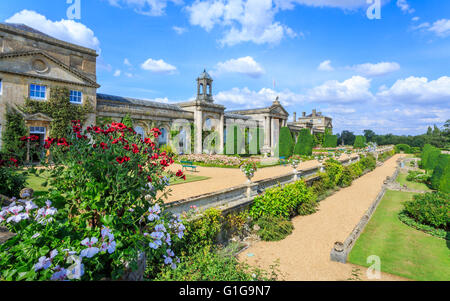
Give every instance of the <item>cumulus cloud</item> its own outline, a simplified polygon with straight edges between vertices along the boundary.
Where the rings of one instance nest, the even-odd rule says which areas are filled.
[[[184,2],[181,0],[107,0],[112,5],[118,7],[126,6],[133,7],[136,12],[144,15],[153,16],[160,16],[165,14],[165,10],[168,3],[172,3],[178,5]]]
[[[203,28],[207,31],[211,31],[217,24],[226,29],[224,35],[219,42],[223,45],[231,46],[243,42],[252,42],[256,44],[277,44],[286,36],[293,38],[298,36],[295,31],[287,26],[275,21],[275,16],[279,9],[273,5],[272,0],[202,0],[196,0],[192,5],[187,7],[190,17],[190,23]]]
[[[416,77],[412,76],[408,78],[397,80],[390,88],[383,91],[378,92],[377,96],[384,101],[409,103],[416,104],[437,104],[448,105],[450,97],[450,77],[444,76],[434,80],[429,80],[425,77]]]
[[[299,4],[308,6],[319,7],[328,7],[346,9],[355,9],[363,7],[368,7],[367,0],[274,0],[275,4],[284,9],[294,9],[295,4]],[[382,2],[387,2],[383,0]]]
[[[121,70],[118,69],[114,72],[113,76],[115,77],[119,77],[121,74]]]
[[[125,57],[123,64],[124,62],[124,66],[125,65],[129,67],[132,67],[132,65],[127,57],[126,59]]]
[[[216,67],[216,70],[211,73],[218,75],[222,73],[237,73],[244,74],[253,78],[257,78],[264,74],[265,72],[261,65],[254,60],[251,56],[242,57],[237,59],[231,59],[224,62],[219,62]]]
[[[320,71],[332,71],[335,69],[331,66],[331,62],[330,60],[326,60],[326,61],[321,62],[318,67],[317,69]]]
[[[433,25],[429,28],[429,32],[430,31],[441,37],[445,37],[450,36],[450,20],[448,19],[442,19],[433,23]]]
[[[100,51],[100,43],[93,31],[83,24],[72,20],[67,20],[63,19],[59,21],[51,21],[44,16],[34,11],[28,10],[22,10],[6,20],[7,23],[21,23],[38,30],[48,35],[61,40],[79,45]]]
[[[394,62],[381,62],[376,64],[368,63],[351,66],[350,69],[354,70],[360,74],[367,76],[380,76],[397,71],[400,69],[400,65],[398,63]]]
[[[177,69],[176,67],[163,61],[162,59],[158,60],[155,60],[150,58],[144,62],[141,66],[142,69],[156,73],[173,74]]]

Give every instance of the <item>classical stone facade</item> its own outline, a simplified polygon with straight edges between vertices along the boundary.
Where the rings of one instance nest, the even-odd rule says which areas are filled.
[[[293,117],[293,122],[289,122],[288,125],[291,130],[292,131],[296,132],[304,128],[310,129],[312,135],[313,134],[320,133],[324,133],[328,128],[331,132],[333,128],[332,123],[332,118],[328,117],[322,115],[322,112],[318,112],[315,108],[310,115],[306,115],[306,112],[303,112],[301,117],[297,120],[295,111]]]
[[[172,140],[171,133],[177,133],[178,137],[176,148],[180,152],[190,152],[191,148],[190,129],[194,128],[194,153],[204,153],[206,148],[203,135],[205,131],[217,133],[214,153],[223,153],[227,124],[238,124],[242,128],[258,127],[264,134],[262,146],[263,153],[272,153],[278,141],[280,127],[289,126],[295,130],[295,125],[288,124],[288,113],[282,106],[277,98],[270,107],[248,110],[226,111],[224,106],[214,103],[213,94],[213,78],[204,70],[197,79],[197,96],[195,100],[181,103],[169,104],[118,96],[96,93],[100,86],[96,81],[96,51],[58,40],[22,24],[0,23],[0,134],[4,129],[6,109],[23,105],[27,97],[45,102],[52,87],[58,86],[67,87],[71,92],[71,101],[75,106],[88,102],[96,109],[89,115],[85,125],[97,124],[102,120],[119,122],[127,113],[132,117],[136,133],[146,136],[152,127],[159,127],[162,132],[159,143],[164,144]],[[42,139],[48,136],[52,119],[42,113],[24,117],[31,134],[38,134]]]

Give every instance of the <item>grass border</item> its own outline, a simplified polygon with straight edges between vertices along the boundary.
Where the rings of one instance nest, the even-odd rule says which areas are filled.
[[[401,210],[397,215],[400,221],[406,225],[415,229],[421,231],[425,233],[441,239],[448,240],[447,237],[450,237],[450,232],[448,232],[442,229],[438,229],[431,226],[419,223],[409,216],[407,214],[404,210]]]

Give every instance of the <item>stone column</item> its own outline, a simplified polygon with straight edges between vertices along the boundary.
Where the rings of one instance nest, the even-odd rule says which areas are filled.
[[[273,157],[275,153],[275,149],[276,143],[279,141],[275,141],[275,131],[277,130],[276,125],[276,124],[278,121],[278,119],[272,118],[271,119],[271,132],[270,130],[271,138],[271,153]]]
[[[218,144],[219,142],[219,149],[218,147],[219,154],[224,154],[224,114],[221,114],[218,128],[219,134],[219,139]]]
[[[203,152],[202,141],[203,119],[203,115],[201,110],[197,108],[194,113],[195,133],[195,143],[194,150],[195,154],[200,154]]]

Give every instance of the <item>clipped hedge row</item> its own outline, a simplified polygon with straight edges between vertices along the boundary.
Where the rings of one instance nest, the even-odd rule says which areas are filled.
[[[450,155],[446,154],[441,154],[437,160],[436,166],[430,179],[431,185],[433,189],[447,193],[450,193]]]
[[[294,148],[294,154],[297,155],[312,155],[312,151],[314,142],[314,138],[313,137],[308,129],[302,129],[299,133],[297,140],[297,142]]]
[[[288,158],[292,155],[294,147],[294,140],[293,140],[291,132],[288,127],[283,127],[280,129],[279,142],[279,156],[282,157]]]

